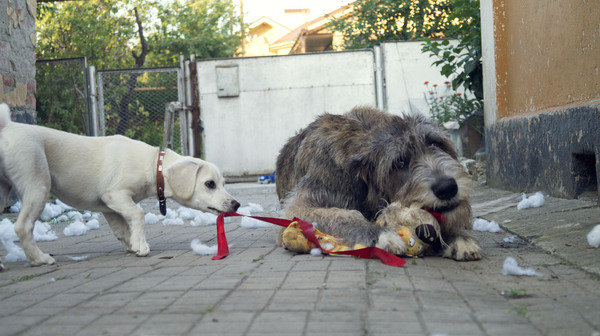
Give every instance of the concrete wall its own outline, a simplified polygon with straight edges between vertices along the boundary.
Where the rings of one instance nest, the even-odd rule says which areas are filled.
[[[600,15],[600,4],[596,1],[532,0],[483,0],[481,4],[485,92],[486,139],[488,159],[488,183],[493,186],[522,191],[542,190],[555,196],[572,198],[585,194],[598,195],[600,168],[600,32],[598,22]]]
[[[385,75],[385,107],[390,113],[399,114],[403,112],[414,113],[420,113],[430,117],[428,104],[423,95],[428,91],[424,83],[426,81],[430,82],[430,86],[434,84],[438,84],[440,88],[439,93],[443,93],[444,82],[448,79],[440,75],[440,69],[436,67],[432,67],[431,64],[435,59],[421,53],[422,42],[418,41],[405,41],[401,42],[388,42],[381,45],[383,57],[383,67]],[[464,92],[464,90],[459,90],[456,92]]]
[[[239,58],[198,61],[198,73],[200,105],[204,128],[203,139],[206,160],[217,164],[225,175],[236,175],[269,173],[274,170],[276,157],[286,140],[313,120],[315,116],[324,113],[343,113],[357,105],[375,105],[373,58],[371,50],[351,52],[307,54],[273,57]],[[226,77],[234,77],[229,86],[238,86],[239,94],[227,97],[218,97],[218,81],[225,87],[222,91],[229,90]]]
[[[9,0],[0,2],[0,102],[5,102],[12,107],[13,116],[17,121],[33,123],[36,117],[35,108],[36,103],[35,98],[36,87],[35,76],[35,43],[36,39],[35,28],[36,0]]]
[[[269,173],[275,169],[275,161],[280,149],[288,139],[322,113],[345,113],[358,104],[385,107],[390,113],[399,114],[403,112],[429,114],[427,103],[424,96],[426,90],[425,81],[441,84],[447,79],[439,74],[439,69],[430,66],[432,60],[420,52],[420,42],[391,42],[381,45],[382,62],[377,65],[374,50],[364,50],[279,56],[202,60],[197,63],[201,113],[204,127],[203,140],[206,159],[218,165],[225,175],[236,176]],[[382,70],[381,76],[374,76],[378,67]]]

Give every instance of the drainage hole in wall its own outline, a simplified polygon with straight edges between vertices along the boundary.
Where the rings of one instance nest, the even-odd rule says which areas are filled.
[[[594,153],[573,153],[573,175],[575,187],[575,198],[583,199],[582,198],[594,200],[598,200],[598,183],[596,171],[596,157]]]

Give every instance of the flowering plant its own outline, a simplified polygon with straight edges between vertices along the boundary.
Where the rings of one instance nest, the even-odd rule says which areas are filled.
[[[463,94],[452,90],[452,86],[449,81],[444,82],[444,86],[440,89],[438,84],[431,84],[427,81],[424,83],[428,89],[425,93],[425,98],[430,108],[430,112],[433,120],[441,126],[447,122],[456,121],[461,125],[468,122],[478,133],[483,134],[483,124],[481,118],[469,118],[482,110],[482,102],[474,98],[470,99]]]

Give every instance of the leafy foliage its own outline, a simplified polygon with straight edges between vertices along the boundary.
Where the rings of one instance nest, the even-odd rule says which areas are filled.
[[[330,29],[341,32],[344,36],[345,48],[349,49],[368,48],[385,41],[396,40],[411,40],[423,37],[432,37],[441,36],[447,28],[450,11],[450,0],[356,0],[353,9],[348,16],[332,19],[328,25]]]
[[[139,10],[150,51],[145,66],[173,66],[179,64],[179,54],[194,54],[199,58],[229,57],[235,55],[241,44],[242,40],[240,19],[229,0],[189,0],[183,3],[179,1],[143,0],[124,1],[120,0],[92,0],[87,1],[44,3],[38,4],[39,13],[36,25],[38,34],[37,47],[38,59],[49,59],[79,57],[88,57],[88,63],[95,65],[97,69],[125,68],[134,66],[132,52],[141,48],[134,13],[134,7]]]
[[[73,133],[87,133],[87,122],[85,88],[84,77],[83,58],[79,58],[57,62],[37,62],[36,68],[37,106],[37,117],[38,121],[42,121],[45,126]],[[58,72],[61,76],[57,76]]]
[[[139,67],[152,67],[175,66],[179,64],[179,55],[195,54],[197,58],[229,57],[235,55],[242,41],[240,18],[236,14],[230,0],[188,0],[184,2],[177,0],[90,0],[86,1],[66,1],[37,3],[38,14],[36,22],[37,38],[37,59],[52,59],[86,57],[88,65],[93,65],[99,70]],[[81,68],[65,70],[65,66],[59,65],[54,71],[49,68],[38,69],[37,79],[38,87],[38,123],[75,133],[86,133],[85,103],[81,92],[84,87],[73,83],[83,81]],[[144,94],[133,95],[135,77],[131,83],[123,83],[129,95],[116,104],[122,112],[119,123],[130,111],[133,115],[133,122],[138,121],[136,116],[156,110],[140,99]],[[150,134],[154,125],[130,124],[127,116],[120,133],[134,132],[136,136],[154,143],[158,141],[158,137]],[[143,29],[147,49],[142,47],[140,34]],[[135,12],[139,13],[142,29],[138,29]],[[164,113],[163,106],[156,113]],[[137,85],[144,85],[144,78]],[[157,123],[162,124],[162,119]]]
[[[124,67],[131,66],[134,61],[130,54],[131,47],[130,42],[136,38],[135,22],[130,13],[120,13],[118,8],[119,0],[97,0],[95,1],[59,2],[48,4],[41,10],[36,22],[37,38],[36,50],[38,59],[49,59],[83,57],[87,57],[88,61],[99,69]]]
[[[481,57],[481,30],[479,6],[479,0],[452,0],[452,5],[453,9],[448,18],[452,24],[448,28],[446,35],[447,38],[459,39],[457,44],[452,43],[447,39],[438,42],[427,37],[423,38],[424,42],[422,49],[423,53],[429,53],[429,56],[436,58],[432,65],[442,66],[440,73],[448,78],[452,78],[452,86],[455,91],[461,86],[473,93],[476,98],[481,101],[483,98],[483,75]]]
[[[211,58],[230,57],[236,55],[242,43],[241,24],[240,16],[236,16],[229,0],[191,0],[182,5],[178,0],[160,9],[158,16],[158,22],[153,33],[149,35],[149,43],[154,51],[149,58],[150,62],[155,65],[177,65],[179,61],[179,54],[195,54],[197,58]]]
[[[433,120],[441,126],[447,122],[456,121],[460,124],[467,123],[471,125],[478,133],[483,134],[483,121],[480,117],[479,113],[482,109],[482,105],[481,101],[475,98],[469,98],[465,95],[459,92],[455,92],[452,88],[450,81],[446,81],[441,89],[438,84],[432,84],[431,87],[429,82],[425,82],[427,90],[425,94],[425,98],[430,108],[430,112]]]

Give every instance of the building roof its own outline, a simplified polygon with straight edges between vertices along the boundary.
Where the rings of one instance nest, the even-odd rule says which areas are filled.
[[[329,13],[319,17],[300,26],[291,31],[287,34],[283,36],[278,40],[273,43],[273,45],[286,44],[291,43],[295,43],[303,32],[310,34],[315,33],[323,29],[330,20],[330,18],[337,18],[345,15],[352,9],[353,5],[352,3],[341,7]]]

